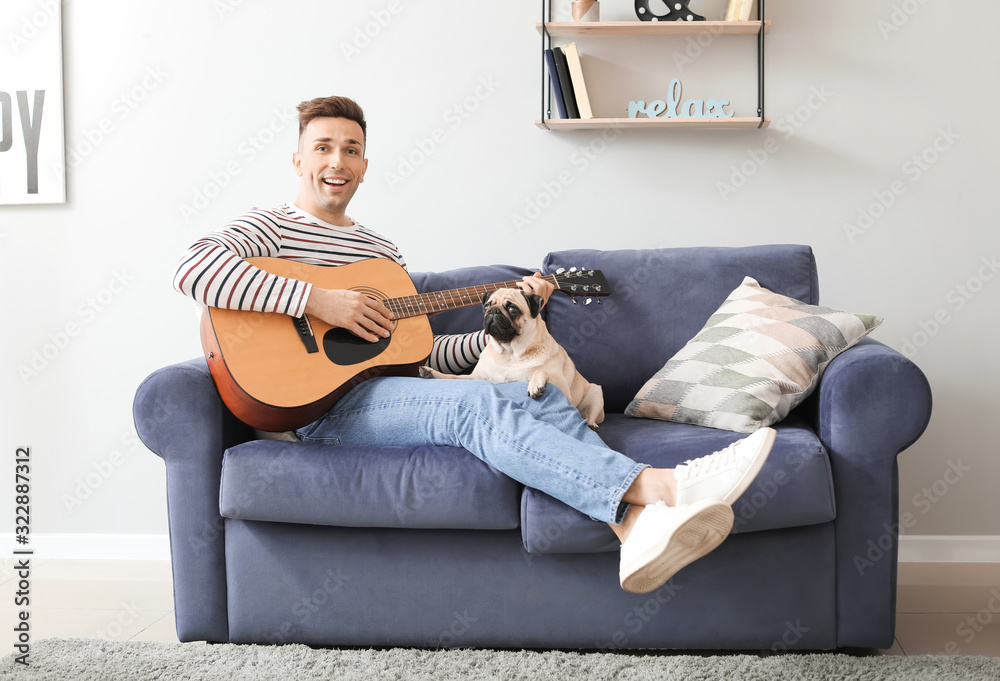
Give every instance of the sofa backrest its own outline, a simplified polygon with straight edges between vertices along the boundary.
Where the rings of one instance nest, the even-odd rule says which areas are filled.
[[[703,327],[710,316],[747,275],[757,279],[764,287],[810,304],[819,304],[816,263],[810,247],[799,245],[771,245],[747,247],[711,247],[632,250],[571,250],[549,253],[540,271],[549,275],[561,268],[600,269],[612,286],[612,295],[586,305],[556,291],[544,312],[550,332],[566,349],[585,378],[602,386],[608,412],[621,412],[650,377]],[[504,265],[460,268],[438,273],[410,273],[418,290],[426,292],[515,280],[536,270]],[[483,309],[474,306],[430,316],[434,334],[465,333],[482,329]]]
[[[690,340],[747,275],[757,279],[764,287],[810,304],[818,304],[818,284],[815,260],[810,246],[771,245],[748,247],[710,247],[599,251],[595,250],[570,250],[551,253],[545,258],[542,273],[556,272],[559,268],[598,269],[606,276],[614,292],[600,304],[574,305],[568,297],[554,294],[547,308],[548,327],[554,338],[566,348],[581,373],[590,381],[603,386],[607,412],[622,412],[645,382]]]

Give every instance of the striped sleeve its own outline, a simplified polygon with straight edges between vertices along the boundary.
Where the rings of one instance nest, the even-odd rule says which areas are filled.
[[[219,231],[207,235],[193,244],[179,261],[173,281],[174,289],[203,304],[220,308],[284,313],[297,317],[303,315],[311,284],[271,274],[248,263],[243,258],[259,256],[277,257],[280,249],[281,235],[273,215],[264,210],[255,210],[246,214]]]
[[[458,374],[474,366],[485,348],[488,340],[485,330],[473,333],[453,335],[439,335],[434,337],[432,352],[428,361],[428,366],[443,373]]]

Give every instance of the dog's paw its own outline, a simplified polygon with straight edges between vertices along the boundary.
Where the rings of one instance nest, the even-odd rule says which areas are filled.
[[[588,427],[593,431],[599,433],[600,431],[600,426],[596,423],[592,422],[588,422]]]
[[[536,399],[540,398],[545,392],[547,384],[543,381],[539,382],[533,381],[529,383],[528,389],[528,393],[531,398]]]
[[[436,378],[436,371],[426,366],[420,366],[419,369],[419,376],[422,378]]]
[[[546,389],[549,377],[544,371],[539,370],[532,374],[528,383],[528,395],[534,399],[540,398]]]

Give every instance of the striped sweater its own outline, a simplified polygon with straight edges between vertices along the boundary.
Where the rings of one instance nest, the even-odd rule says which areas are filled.
[[[297,317],[302,316],[312,287],[309,283],[272,274],[251,265],[244,258],[262,256],[287,258],[310,265],[336,266],[371,258],[386,258],[406,268],[406,263],[395,245],[383,236],[356,223],[349,227],[341,227],[322,221],[290,203],[274,209],[253,209],[219,230],[196,241],[180,259],[173,281],[173,288],[203,304],[220,308],[284,313]],[[430,363],[432,367],[446,373],[456,373],[475,365],[486,343],[485,332],[435,337]]]

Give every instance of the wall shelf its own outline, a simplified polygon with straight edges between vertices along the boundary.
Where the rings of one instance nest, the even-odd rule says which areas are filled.
[[[665,22],[624,21],[626,22],[558,22],[536,23],[536,30],[541,34],[544,30],[552,37],[628,36],[695,35],[705,34],[726,35],[757,35],[760,30],[761,21],[739,21]],[[765,34],[770,31],[771,21],[764,21]]]
[[[534,123],[539,128],[553,131],[607,129],[743,129],[768,127],[770,123],[764,112],[764,35],[770,32],[771,24],[765,17],[765,0],[758,0],[758,20],[748,21],[661,21],[567,22],[542,21],[534,24],[542,40],[542,114]],[[545,53],[546,47],[551,48],[553,38],[635,36],[689,36],[694,35],[757,35],[757,64],[758,104],[756,117],[709,118],[552,118],[552,91],[546,74]],[[551,18],[551,0],[542,0],[542,20]]]
[[[731,118],[625,118],[555,119],[535,120],[535,125],[542,129],[555,130],[581,130],[604,129],[651,129],[674,128],[684,129],[705,128],[730,128],[753,129],[769,126],[770,118],[761,119],[757,117],[733,117]]]

